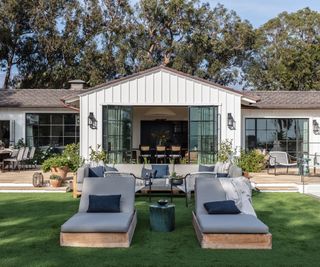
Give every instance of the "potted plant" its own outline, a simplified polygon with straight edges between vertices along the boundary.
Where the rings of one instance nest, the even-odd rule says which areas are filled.
[[[62,155],[56,155],[44,161],[42,165],[42,170],[45,172],[51,171],[51,173],[61,177],[63,180],[66,179],[67,174],[69,170],[69,166],[70,160],[66,157]]]
[[[63,179],[62,178],[61,176],[55,174],[51,174],[53,175],[50,175],[49,180],[50,178],[50,185],[55,188],[58,187],[60,187]]]
[[[65,148],[64,152],[60,155],[55,155],[45,160],[42,164],[42,168],[44,172],[52,171],[51,172],[51,173],[59,176],[64,180],[66,179],[67,174],[69,171],[76,172],[79,167],[83,164],[83,160],[79,155],[79,144],[70,144],[65,147]]]
[[[182,185],[183,183],[183,176],[176,175],[178,174],[176,172],[172,172],[171,177],[171,184],[174,185]]]

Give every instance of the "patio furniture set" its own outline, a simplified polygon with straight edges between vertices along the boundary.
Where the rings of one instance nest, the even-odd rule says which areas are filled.
[[[3,172],[6,168],[12,170],[16,169],[21,170],[22,168],[26,169],[27,168],[36,167],[32,161],[34,159],[36,148],[34,147],[28,148],[30,147],[22,147],[18,149],[4,149],[0,151],[0,168]]]
[[[182,157],[182,151],[181,146],[172,146],[168,147],[160,145],[156,146],[155,149],[147,145],[141,145],[140,148],[140,161],[141,163],[148,162],[148,163],[153,162],[157,163],[159,162],[164,163],[168,162],[172,160],[176,163],[180,162],[180,161]]]
[[[195,197],[195,209],[193,213],[193,225],[199,242],[202,248],[223,249],[272,249],[272,237],[267,226],[257,218],[251,202],[251,186],[249,180],[241,175],[234,177],[228,177],[234,170],[234,174],[239,174],[239,169],[230,169],[228,165],[228,172],[224,172],[224,177],[218,176],[222,168],[227,167],[220,163],[215,166],[198,166],[198,172],[186,175],[181,185],[188,192],[194,191]],[[129,247],[137,224],[137,213],[134,207],[137,182],[153,182],[158,178],[138,179],[132,174],[108,170],[105,177],[99,177],[99,168],[91,168],[86,166],[78,171],[78,175],[89,174],[82,177],[79,211],[61,226],[60,241],[60,246],[91,247]],[[151,229],[157,231],[171,231],[175,228],[174,221],[175,204],[158,203],[150,205],[150,221]],[[94,172],[97,176],[89,178]],[[207,171],[200,171],[207,168]]]

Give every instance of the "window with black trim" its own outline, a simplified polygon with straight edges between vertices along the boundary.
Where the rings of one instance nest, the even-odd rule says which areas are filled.
[[[79,143],[79,134],[80,130],[79,115],[72,113],[26,113],[26,144],[31,147],[32,146],[39,147],[43,146],[47,146],[62,147],[68,144],[75,143]]]

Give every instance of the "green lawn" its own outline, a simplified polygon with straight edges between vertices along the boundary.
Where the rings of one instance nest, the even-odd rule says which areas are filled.
[[[135,200],[138,213],[138,222],[131,248],[127,249],[97,249],[75,248],[60,248],[59,243],[59,226],[77,211],[79,199],[73,199],[70,194],[0,194],[0,266],[160,266],[277,266],[282,265],[315,266],[320,264],[320,201],[297,193],[259,193],[254,196],[254,205],[259,216],[270,228],[273,238],[273,249],[269,251],[247,250],[208,250],[200,249],[191,222],[191,215],[192,207],[188,208],[184,207],[184,198],[175,198],[176,208],[176,231],[169,233],[157,233],[149,231],[148,216],[148,203],[144,197],[139,197]]]

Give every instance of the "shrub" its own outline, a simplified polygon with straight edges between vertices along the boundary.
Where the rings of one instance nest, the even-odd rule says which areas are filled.
[[[106,151],[102,149],[100,151],[101,145],[98,145],[98,149],[96,150],[94,150],[90,145],[90,161],[98,163],[101,161],[103,161],[105,163],[109,162],[108,161],[107,151],[106,153]]]
[[[223,142],[221,142],[220,147],[218,153],[218,161],[224,163],[229,161],[232,155],[233,151],[232,145],[232,141],[231,141],[227,139]]]
[[[68,146],[67,144],[62,154],[62,156],[66,157],[69,161],[68,166],[70,170],[74,172],[77,171],[78,168],[83,165],[84,161],[80,154],[79,144],[69,144]]]
[[[42,170],[45,172],[47,172],[51,170],[51,168],[58,167],[56,168],[61,168],[66,166],[70,168],[70,160],[66,157],[62,155],[56,155],[58,156],[54,156],[50,158],[49,158],[43,162],[42,166]]]
[[[252,150],[248,152],[242,150],[238,159],[237,157],[236,164],[240,167],[241,167],[243,171],[250,172],[258,172],[262,171],[265,167],[266,162],[265,155],[264,155],[258,150]]]

